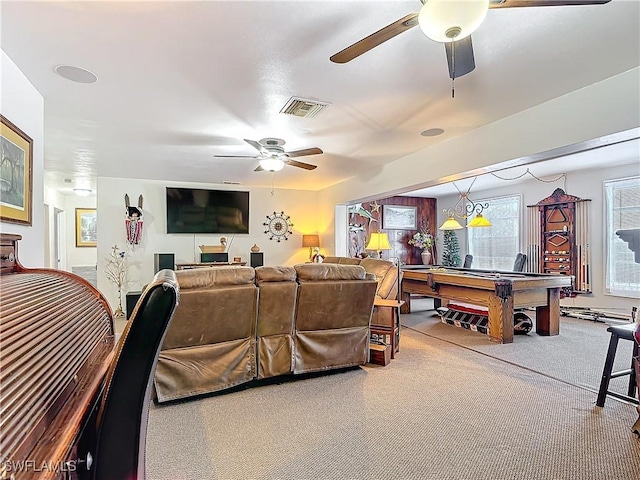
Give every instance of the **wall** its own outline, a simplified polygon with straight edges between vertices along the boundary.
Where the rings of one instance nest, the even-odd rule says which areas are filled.
[[[561,180],[547,184],[533,180],[520,183],[505,181],[503,186],[489,190],[471,192],[471,197],[476,201],[491,197],[496,197],[515,194],[523,194],[523,207],[535,204],[552,193],[557,188],[563,188],[566,193],[585,199],[590,199],[590,225],[591,283],[592,295],[580,295],[572,299],[564,299],[562,303],[568,305],[622,309],[624,313],[629,312],[632,306],[637,305],[637,300],[605,294],[605,276],[606,248],[605,237],[604,186],[603,181],[632,176],[640,175],[640,152],[638,152],[630,164],[607,168],[586,170],[567,173],[565,181]],[[456,230],[461,250],[461,259],[466,252],[466,230]],[[444,208],[449,205],[454,205],[458,198],[457,196],[438,197],[438,205]],[[446,219],[446,215],[440,210],[438,227]],[[603,165],[606,164],[606,149],[602,149]],[[523,242],[523,249],[527,231],[522,231]],[[442,232],[439,231],[439,245],[442,245]],[[522,227],[527,228],[526,221]]]
[[[130,291],[138,290],[152,279],[154,274],[154,253],[175,253],[176,263],[190,263],[199,261],[199,245],[218,245],[221,237],[226,236],[230,260],[236,256],[249,263],[251,245],[257,244],[263,253],[266,265],[292,265],[308,261],[308,248],[302,248],[302,234],[315,233],[324,234],[322,229],[333,223],[333,216],[323,218],[316,214],[317,192],[276,189],[272,197],[270,188],[244,188],[239,185],[192,184],[99,177],[97,187],[98,229],[98,287],[108,298],[112,306],[117,306],[117,290],[104,276],[105,260],[114,244],[123,249],[126,241],[124,197],[127,193],[135,205],[139,195],[143,194],[143,231],[141,244],[132,249],[129,256]],[[250,233],[246,235],[212,235],[166,234],[166,207],[165,190],[166,186],[250,191]],[[263,222],[274,212],[283,212],[291,217],[293,235],[286,241],[276,242],[265,235]],[[326,254],[327,248],[323,243],[326,236],[321,234],[321,250]]]
[[[32,215],[32,225],[28,226],[5,222],[0,222],[0,231],[23,235],[19,247],[19,258],[22,264],[27,267],[44,267],[45,260],[44,183],[44,99],[6,54],[2,50],[1,55],[1,64],[2,80],[0,84],[0,113],[20,129],[33,140],[33,154]]]

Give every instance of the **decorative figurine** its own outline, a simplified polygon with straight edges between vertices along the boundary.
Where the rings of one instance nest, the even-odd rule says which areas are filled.
[[[314,252],[315,252],[313,256],[312,257],[312,262],[315,263],[323,263],[325,257],[320,253],[320,251],[319,247],[315,247]]]
[[[138,201],[138,207],[131,207],[128,194],[125,194],[125,204],[126,208],[125,215],[126,216],[125,223],[127,234],[127,243],[131,245],[138,245],[140,242],[142,237],[143,217],[143,212],[142,208],[143,202],[143,196],[140,194]]]

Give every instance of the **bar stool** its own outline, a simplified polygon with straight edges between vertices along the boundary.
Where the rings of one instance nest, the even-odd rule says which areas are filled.
[[[631,368],[614,372],[612,371],[619,339],[629,340],[633,342],[633,349],[632,358],[638,356],[638,345],[634,339],[634,333],[638,327],[638,323],[634,323],[611,326],[606,330],[611,333],[611,335],[600,386],[596,403],[597,406],[604,407],[607,394],[633,403],[638,404],[638,400],[634,397],[637,381],[633,367],[631,363]],[[625,375],[629,375],[628,394],[625,395],[610,391],[609,386],[610,380]]]

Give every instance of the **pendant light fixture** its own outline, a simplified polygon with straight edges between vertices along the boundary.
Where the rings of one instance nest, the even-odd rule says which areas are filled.
[[[475,217],[465,226],[472,228],[479,227],[490,227],[493,225],[481,214],[485,209],[489,207],[489,203],[476,203],[469,197],[469,193],[477,178],[476,176],[466,192],[461,191],[454,182],[452,182],[459,193],[460,197],[453,208],[442,210],[448,216],[447,220],[439,227],[439,230],[456,230],[464,228],[455,217],[461,218],[466,222],[467,218],[475,213]]]

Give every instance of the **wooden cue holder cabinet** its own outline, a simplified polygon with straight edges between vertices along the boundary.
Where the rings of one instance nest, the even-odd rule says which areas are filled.
[[[540,213],[541,253],[540,257],[541,273],[549,274],[575,275],[577,262],[576,241],[576,204],[583,199],[564,193],[562,189],[558,188],[552,194],[536,204]]]

